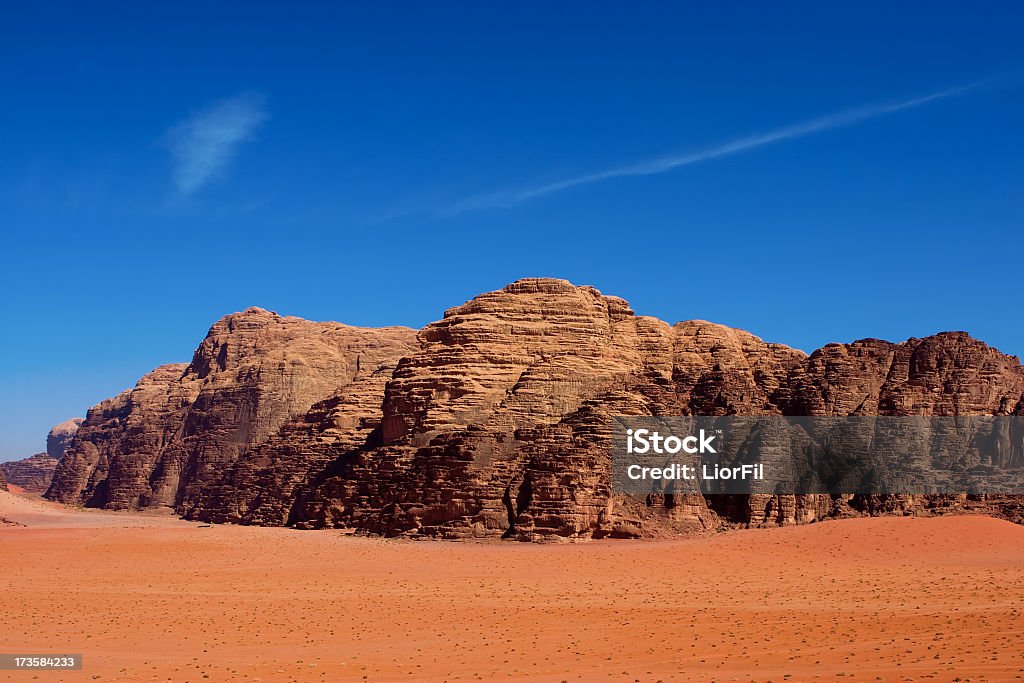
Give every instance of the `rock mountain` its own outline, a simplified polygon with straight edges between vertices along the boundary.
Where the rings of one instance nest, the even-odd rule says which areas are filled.
[[[70,444],[76,431],[84,420],[80,418],[74,418],[61,423],[52,428],[47,436],[47,453],[38,453],[22,460],[0,463],[0,471],[8,482],[34,493],[43,493],[48,489],[59,460],[63,457],[64,451]]]
[[[1018,361],[958,331],[895,343],[873,339],[829,345],[810,354],[764,341],[746,332],[703,321],[672,324],[634,313],[624,300],[557,279],[524,279],[446,311],[442,319],[418,331],[401,327],[370,329],[284,317],[255,307],[216,322],[188,364],[164,365],[143,377],[135,387],[92,408],[58,464],[47,497],[61,502],[114,509],[171,508],[185,517],[216,522],[346,529],[354,532],[456,538],[498,536],[526,540],[661,536],[738,525],[795,524],[838,515],[974,507],[1013,518],[1022,515],[1016,501],[808,496],[687,497],[638,501],[611,494],[609,453],[610,415],[967,415],[1024,414],[1024,369]]]
[[[0,463],[0,473],[10,483],[31,492],[40,493],[47,491],[58,462],[46,453],[39,453],[22,460]]]
[[[71,444],[72,440],[78,429],[85,420],[82,418],[74,418],[65,421],[53,427],[48,434],[46,441],[47,455],[54,460],[60,460],[63,456],[67,447]]]

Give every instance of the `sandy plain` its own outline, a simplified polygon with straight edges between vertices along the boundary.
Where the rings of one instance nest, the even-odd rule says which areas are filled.
[[[71,510],[25,495],[0,492],[0,580],[0,652],[82,653],[82,672],[0,672],[0,680],[31,681],[708,681],[1024,681],[1024,527],[984,517],[853,519],[789,528],[738,531],[670,542],[599,542],[559,545],[395,541],[345,537],[337,533],[200,525],[165,516]]]

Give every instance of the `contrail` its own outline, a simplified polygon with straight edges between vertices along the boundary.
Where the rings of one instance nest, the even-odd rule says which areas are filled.
[[[530,188],[472,196],[458,203],[451,210],[451,215],[466,211],[490,208],[507,208],[543,196],[575,187],[623,177],[659,174],[681,167],[736,154],[786,140],[798,138],[824,131],[851,125],[862,121],[913,108],[932,102],[966,93],[991,80],[986,79],[966,85],[950,88],[930,94],[900,101],[862,106],[779,128],[768,132],[748,136],[713,147],[683,155],[675,155],[577,176]]]

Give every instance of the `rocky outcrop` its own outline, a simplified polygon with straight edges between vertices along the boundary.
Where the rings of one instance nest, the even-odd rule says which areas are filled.
[[[795,524],[831,516],[977,507],[978,500],[876,500],[823,496],[669,496],[638,501],[611,494],[608,448],[611,415],[912,415],[1023,414],[1024,372],[1019,362],[960,332],[897,343],[876,340],[829,345],[809,355],[712,322],[692,321],[672,325],[633,313],[625,301],[557,279],[525,279],[451,309],[418,333],[406,329],[369,330],[283,317],[254,308],[216,323],[188,366],[161,367],[129,391],[92,409],[59,467],[48,495],[59,500],[120,509],[166,505],[191,518],[221,522],[342,528],[357,532],[455,538],[497,536],[527,540],[655,536],[712,530],[722,526]]]
[[[7,491],[9,490],[3,474],[2,469],[0,469],[0,490]]]
[[[184,512],[209,495],[207,491],[244,454],[266,441],[291,419],[305,414],[314,405],[410,351],[416,332],[403,328],[365,329],[334,323],[317,323],[253,308],[226,317],[214,324],[188,364],[164,365],[142,378],[136,387],[91,409],[56,470],[47,497],[63,502],[116,509],[170,507]]]
[[[65,503],[120,509],[166,505],[173,505],[178,494],[179,477],[183,464],[180,451],[173,445],[181,434],[188,409],[198,394],[200,381],[185,374],[188,366],[180,363],[160,367],[141,378],[134,388],[126,391],[91,408],[56,469],[46,497]]]
[[[401,533],[453,537],[501,535],[519,538],[627,536],[643,533],[638,511],[610,499],[610,464],[606,449],[611,414],[761,413],[771,408],[770,396],[805,355],[781,345],[767,344],[747,333],[700,321],[671,326],[653,318],[636,316],[623,300],[558,280],[524,280],[445,312],[444,319],[423,328],[418,352],[400,362],[385,390],[382,423],[376,439],[335,461],[299,504],[294,519],[299,525],[352,527],[378,533]],[[714,523],[703,499],[687,502],[662,520],[667,528],[704,528]]]
[[[61,423],[53,427],[47,435],[46,445],[47,453],[52,460],[60,460],[63,456],[78,429],[85,420],[82,418],[72,418]]]
[[[962,332],[946,332],[922,339],[911,339],[899,344],[868,338],[848,344],[830,344],[816,351],[791,372],[772,399],[784,415],[835,416],[860,415],[903,416],[1024,415],[1024,371],[1018,358],[1005,355]],[[712,504],[728,520],[754,524],[791,524],[856,513],[881,514],[910,514],[975,507],[964,498],[934,497],[885,497],[884,501],[850,497],[829,498],[824,496],[764,497],[752,496],[738,501],[727,497],[711,498]],[[989,511],[1007,517],[1007,505],[993,503]]]
[[[58,462],[46,453],[39,453],[27,458],[15,461],[0,463],[0,470],[7,482],[34,493],[42,493],[46,491],[50,484],[51,479]]]
[[[395,366],[395,362],[386,362],[375,368],[368,369],[329,398],[317,403],[304,415],[292,419],[275,435],[262,444],[246,452],[224,472],[216,484],[192,505],[181,509],[188,516],[209,521],[282,526],[292,518],[292,507],[300,490],[332,461],[363,445],[380,426],[382,397],[385,385]]]
[[[794,415],[910,415],[935,416],[1020,414],[1023,407],[1024,375],[1019,359],[1001,353],[963,332],[946,332],[923,339],[913,339],[897,344],[874,339],[861,340],[848,345],[830,344],[815,352],[787,378],[786,385],[779,393],[778,401],[784,413]]]
[[[52,477],[59,460],[63,457],[65,450],[70,444],[80,425],[85,421],[81,418],[74,418],[63,422],[52,428],[47,436],[47,453],[38,453],[22,460],[0,463],[0,468],[8,482],[34,493],[45,493],[51,484]]]

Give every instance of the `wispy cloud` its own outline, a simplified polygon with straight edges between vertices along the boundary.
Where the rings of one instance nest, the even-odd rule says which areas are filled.
[[[726,143],[689,153],[670,156],[616,167],[535,186],[472,196],[457,203],[449,212],[454,215],[466,211],[493,208],[508,208],[540,197],[576,187],[624,177],[660,174],[685,166],[745,152],[764,146],[854,124],[866,120],[921,106],[935,101],[967,93],[992,79],[987,79],[966,85],[946,89],[922,96],[892,102],[863,106],[838,112],[775,129],[767,132],[745,136]]]
[[[234,157],[239,145],[252,137],[255,132],[269,118],[262,95],[247,93],[219,101],[177,124],[168,131],[167,140],[174,164],[173,175],[176,188],[183,195],[190,195],[221,175]]]

